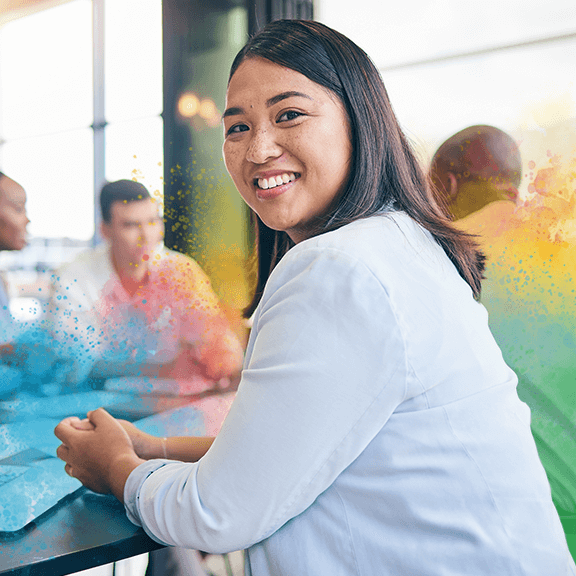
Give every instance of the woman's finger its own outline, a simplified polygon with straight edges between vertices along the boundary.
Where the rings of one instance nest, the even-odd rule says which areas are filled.
[[[77,418],[76,419],[70,422],[71,426],[76,429],[79,430],[94,430],[94,425],[86,418],[82,420],[81,420]]]
[[[57,448],[56,453],[57,457],[66,462],[68,459],[69,449],[66,445],[62,444]]]
[[[72,425],[80,421],[80,419],[76,416],[71,416],[64,419],[63,422],[65,422],[68,424]]]
[[[75,429],[80,430],[94,430],[94,425],[86,418],[82,420],[76,416],[72,416],[65,419],[61,422],[65,423]]]
[[[69,418],[66,418],[59,423],[54,429],[54,433],[57,438],[62,441],[63,444],[67,444],[67,439],[68,441],[72,433],[76,432],[71,426],[69,422]]]
[[[104,425],[110,422],[116,420],[103,408],[98,408],[98,409],[88,412],[87,415],[88,420],[95,426]]]

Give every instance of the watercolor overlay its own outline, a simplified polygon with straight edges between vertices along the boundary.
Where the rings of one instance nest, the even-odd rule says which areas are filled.
[[[518,394],[532,409],[532,430],[540,456],[550,481],[554,502],[562,519],[572,553],[576,557],[576,404],[576,149],[573,154],[561,156],[548,151],[546,162],[529,161],[525,178],[528,182],[526,198],[516,206],[511,202],[495,202],[457,223],[460,227],[476,235],[488,259],[481,300],[489,313],[489,324],[506,360],[519,376]]]

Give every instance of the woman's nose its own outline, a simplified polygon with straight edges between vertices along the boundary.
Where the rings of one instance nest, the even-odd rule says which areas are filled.
[[[246,159],[250,162],[257,164],[264,164],[268,159],[277,157],[282,154],[282,150],[278,143],[277,143],[273,133],[267,130],[259,130],[254,132],[254,134],[250,142],[246,155]]]

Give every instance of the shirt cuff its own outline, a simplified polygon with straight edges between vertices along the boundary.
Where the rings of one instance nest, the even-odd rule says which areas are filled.
[[[137,526],[141,526],[144,530],[152,539],[161,544],[166,545],[168,544],[159,539],[147,530],[140,517],[139,508],[139,504],[140,492],[144,483],[150,475],[167,464],[174,463],[174,460],[154,459],[146,462],[140,465],[131,472],[126,482],[124,489],[124,505],[127,516],[130,521]]]

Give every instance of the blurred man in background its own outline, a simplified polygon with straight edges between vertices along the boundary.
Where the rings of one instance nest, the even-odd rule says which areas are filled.
[[[576,557],[576,533],[573,528],[576,517],[576,393],[576,303],[570,296],[576,276],[576,237],[568,233],[573,229],[572,208],[576,203],[576,189],[567,185],[573,177],[570,164],[562,171],[558,158],[552,157],[547,167],[539,171],[528,190],[533,196],[528,202],[516,203],[522,172],[522,165],[518,147],[509,135],[492,126],[472,126],[457,133],[440,146],[431,163],[431,175],[440,202],[452,215],[458,228],[475,235],[487,258],[486,277],[482,286],[482,302],[488,310],[490,326],[506,361],[518,375],[518,396],[530,406],[532,413],[532,430],[541,460],[549,478],[553,499],[565,529],[572,554]]]
[[[130,375],[141,378],[113,378],[115,382],[124,381],[124,390],[136,393],[163,392],[155,385],[168,379],[177,384],[176,393],[203,396],[190,402],[204,415],[205,433],[209,437],[217,434],[233,400],[243,358],[242,347],[226,321],[208,278],[195,261],[162,245],[164,227],[157,203],[142,184],[129,180],[120,180],[105,185],[99,194],[102,219],[101,233],[106,241],[103,245],[82,254],[55,274],[51,307],[54,318],[53,330],[59,341],[65,343],[82,366],[76,377],[81,379],[89,374],[107,378]],[[205,576],[198,552],[171,547],[151,553],[146,574],[156,576]],[[141,573],[136,566],[140,559],[127,561],[135,574]]]
[[[238,378],[244,352],[220,310],[219,303],[207,277],[195,261],[162,245],[164,228],[157,203],[142,184],[129,180],[107,183],[101,191],[102,233],[106,243],[81,255],[54,275],[52,308],[55,336],[80,355],[84,365],[84,372],[107,378],[118,376],[146,376],[152,393],[155,379],[168,378],[177,383],[179,394],[205,394],[209,397],[198,400],[197,405],[205,414],[206,434],[215,435],[232,401],[232,396],[222,396],[215,384],[222,379]]]
[[[518,146],[510,136],[498,128],[485,125],[470,126],[453,135],[441,145],[434,155],[431,164],[431,177],[442,202],[456,220],[466,217],[491,203],[499,201],[516,202],[522,174],[522,164]]]

